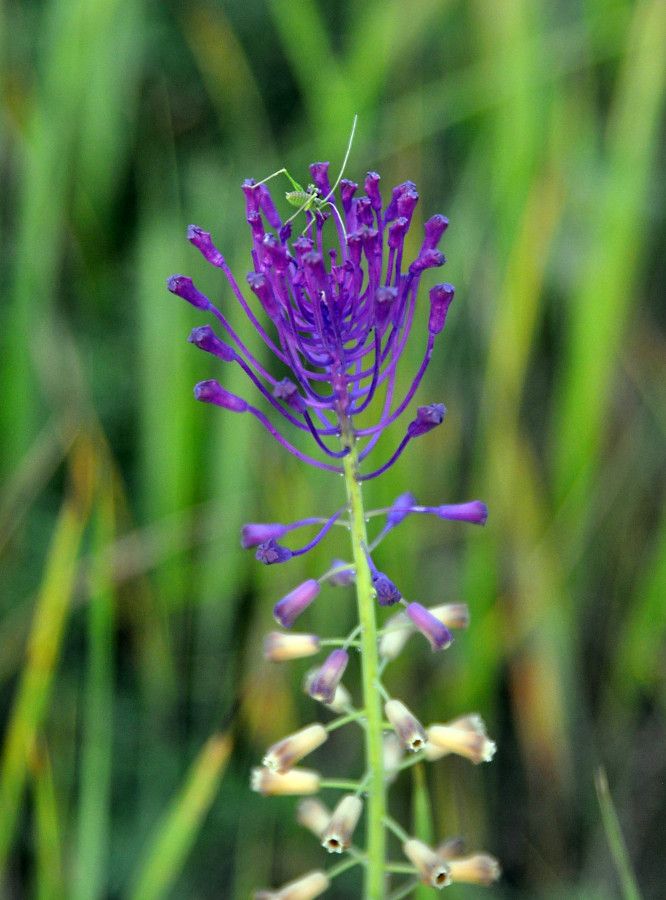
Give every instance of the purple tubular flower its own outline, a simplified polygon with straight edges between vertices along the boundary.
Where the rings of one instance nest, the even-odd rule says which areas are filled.
[[[416,419],[411,422],[408,427],[408,437],[413,438],[424,434],[441,424],[446,411],[445,407],[441,404],[435,404],[418,408]]]
[[[290,628],[293,623],[296,619],[309,605],[313,601],[320,591],[320,586],[315,579],[310,579],[297,587],[277,603],[273,610],[273,614],[278,623],[285,628]]]
[[[233,348],[218,338],[208,324],[194,329],[187,340],[201,349],[210,353],[225,361],[232,361],[237,359],[237,355]]]
[[[167,288],[199,309],[212,311],[229,337],[229,345],[215,336],[209,325],[193,330],[190,342],[223,360],[238,363],[278,420],[312,435],[317,449],[336,460],[347,454],[353,442],[365,441],[357,450],[360,462],[374,446],[383,430],[406,409],[430,362],[433,336],[441,330],[450,298],[444,288],[433,289],[424,360],[406,396],[396,397],[396,369],[414,323],[419,281],[424,271],[445,261],[437,245],[449,222],[443,216],[434,216],[425,223],[425,236],[417,257],[403,264],[405,241],[419,197],[411,180],[394,188],[390,201],[384,209],[377,172],[366,173],[361,197],[356,183],[346,179],[332,192],[326,162],[311,165],[311,179],[318,192],[317,203],[301,214],[305,233],[295,219],[294,232],[301,235],[291,240],[291,221],[283,224],[267,186],[248,178],[243,185],[252,252],[251,270],[247,276],[249,300],[206,230],[193,225],[188,228],[188,239],[225,277],[231,292],[283,371],[286,365],[292,372],[279,380],[254,357],[223,315],[184,275],[171,276]],[[340,472],[342,466],[325,464],[287,441],[278,425],[250,402],[224,391],[215,380],[197,385],[196,398],[239,412],[249,411],[285,449],[314,466]],[[408,440],[439,424],[435,407],[421,408],[407,435]],[[357,430],[354,418],[367,409],[377,394],[382,394],[375,423]],[[325,253],[331,242],[323,232],[329,220],[337,232],[337,247]],[[376,473],[383,472],[395,462],[404,449],[405,441]]]
[[[331,703],[335,696],[336,690],[341,680],[349,660],[347,652],[341,649],[335,649],[327,658],[316,675],[310,686],[309,692],[312,697],[324,703]]]
[[[195,399],[205,402],[220,406],[228,410],[241,413],[247,411],[248,407],[247,402],[222,388],[216,380],[207,380],[199,383],[195,385],[194,392]]]
[[[433,651],[438,650],[445,649],[452,643],[453,639],[451,632],[444,624],[437,619],[424,607],[420,603],[412,602],[406,608],[405,612],[419,631],[427,638],[431,645]]]
[[[432,510],[439,518],[469,522],[475,524],[485,525],[487,520],[488,512],[486,504],[480,501],[470,501],[472,502],[452,505],[443,505]]]
[[[428,325],[428,330],[431,334],[435,335],[440,333],[444,326],[448,309],[454,297],[455,288],[451,285],[447,283],[442,283],[434,286],[430,291],[431,310]]]
[[[287,533],[287,527],[279,523],[269,524],[260,524],[250,523],[242,526],[241,537],[241,545],[244,550],[267,542],[272,539],[278,540]]]
[[[211,305],[209,299],[202,293],[195,288],[191,278],[181,275],[172,275],[167,280],[167,287],[169,291],[185,300],[195,307],[203,310],[209,309]]]

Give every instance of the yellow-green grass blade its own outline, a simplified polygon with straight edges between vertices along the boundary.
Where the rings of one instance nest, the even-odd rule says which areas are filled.
[[[36,859],[35,878],[35,895],[38,900],[63,900],[66,896],[64,888],[62,850],[63,844],[62,817],[59,813],[50,757],[45,743],[38,739],[30,759],[30,778],[33,790],[34,802],[35,852]]]
[[[77,561],[89,509],[92,467],[94,463],[92,445],[82,438],[73,450],[70,467],[71,483],[56,523],[36,604],[23,667],[9,718],[0,766],[0,872],[4,871],[14,835],[30,757],[47,709],[75,581]]]

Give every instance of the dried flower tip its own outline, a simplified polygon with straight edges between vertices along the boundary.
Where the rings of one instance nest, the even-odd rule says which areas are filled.
[[[450,629],[456,629],[463,630],[468,628],[470,623],[470,616],[468,604],[462,603],[452,603],[429,607],[428,611],[439,621]]]
[[[265,543],[271,539],[278,540],[286,534],[287,529],[284,525],[277,523],[264,524],[262,523],[248,523],[243,526],[241,532],[241,545],[244,550]]]
[[[313,900],[324,892],[330,885],[330,881],[326,873],[320,870],[315,870],[287,884],[276,891],[260,891],[254,893],[254,900]]]
[[[343,649],[336,649],[331,653],[315,676],[310,686],[309,692],[312,697],[326,704],[333,704],[336,692],[349,660],[348,654]]]
[[[265,767],[255,767],[251,773],[251,789],[260,793],[264,796],[291,795],[310,795],[318,792],[320,785],[320,775],[317,771],[300,768],[295,768],[283,775],[276,773]]]
[[[317,581],[313,579],[309,579],[297,587],[277,603],[273,611],[273,615],[280,625],[285,628],[289,628],[296,619],[315,598],[320,591],[320,586]]]
[[[427,730],[428,744],[425,749],[427,758],[433,760],[449,753],[455,753],[469,759],[475,764],[491,761],[496,751],[496,744],[487,737],[484,726],[482,729],[465,727],[459,720],[446,725],[434,724]],[[483,724],[478,716],[479,721]]]
[[[322,845],[330,853],[341,853],[349,848],[352,836],[362,811],[362,801],[355,795],[350,794],[343,797],[335,808],[329,823],[322,835]]]
[[[433,850],[420,840],[412,838],[403,844],[403,851],[421,874],[425,884],[441,889],[451,883],[449,865],[438,856]]]
[[[391,661],[397,658],[409,638],[414,632],[414,628],[410,620],[404,612],[400,612],[387,619],[383,627],[383,633],[379,639],[378,648],[380,657]]]
[[[448,838],[441,842],[435,847],[435,851],[439,857],[447,862],[454,859],[459,858],[465,853],[465,846],[463,838],[457,836]]]
[[[426,743],[426,732],[422,725],[403,703],[395,698],[386,702],[385,711],[387,717],[399,738],[402,745],[410,751],[415,752],[423,748]]]
[[[269,769],[280,774],[284,774],[291,770],[296,763],[323,744],[328,739],[328,734],[325,728],[319,723],[314,723],[286,737],[269,748],[263,760],[263,765]]]
[[[489,854],[483,853],[478,853],[465,857],[449,861],[452,882],[462,882],[489,886],[499,879],[501,875],[501,868],[498,860]]]
[[[433,651],[447,648],[452,643],[453,638],[448,628],[419,603],[413,602],[407,606],[405,611],[407,615],[419,631],[427,638],[431,645]]]
[[[316,654],[320,650],[319,636],[312,634],[286,634],[279,632],[271,632],[265,637],[263,650],[265,659],[274,662],[279,662],[306,657]]]
[[[385,775],[385,780],[387,784],[391,784],[397,776],[397,768],[404,756],[404,749],[397,735],[393,732],[389,732],[384,735],[382,748],[383,754],[383,768]]]
[[[316,837],[320,838],[331,820],[331,813],[324,803],[315,798],[310,797],[300,800],[297,806],[297,823],[306,828],[313,833]]]

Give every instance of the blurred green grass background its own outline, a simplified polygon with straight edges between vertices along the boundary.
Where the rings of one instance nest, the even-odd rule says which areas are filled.
[[[664,128],[666,5],[662,0],[469,0],[366,1],[264,0],[144,4],[137,0],[37,0],[0,7],[1,448],[0,459],[0,696],[3,724],[0,788],[0,896],[50,898],[247,898],[252,887],[284,881],[326,860],[292,823],[293,801],[259,798],[248,791],[248,773],[269,743],[313,717],[310,702],[299,693],[304,666],[268,667],[259,652],[275,600],[345,550],[334,541],[283,568],[263,570],[237,543],[241,524],[332,512],[332,477],[305,469],[269,444],[257,423],[192,402],[192,385],[209,376],[249,397],[241,375],[196,352],[185,339],[206,318],[165,292],[165,277],[187,272],[247,335],[228,288],[184,239],[189,221],[210,231],[240,280],[250,266],[241,182],[286,167],[304,184],[309,161],[328,158],[337,172],[356,112],[360,120],[346,175],[356,180],[377,168],[384,191],[409,178],[419,186],[421,221],[441,211],[452,223],[443,243],[457,296],[418,401],[447,404],[444,428],[415,444],[388,476],[367,486],[368,505],[380,506],[409,488],[424,504],[486,499],[491,513],[485,531],[410,519],[382,547],[376,559],[408,597],[428,603],[465,599],[473,624],[441,661],[411,642],[388,682],[427,722],[478,709],[500,747],[493,765],[477,770],[455,759],[427,769],[437,835],[459,833],[500,857],[506,874],[496,890],[450,887],[451,897],[608,898],[630,895],[612,861],[595,792],[594,773],[604,765],[622,833],[644,898],[664,897],[666,824],[665,632],[666,626]],[[307,628],[341,633],[352,621],[351,599],[329,591],[312,609]],[[321,769],[357,765],[357,748],[339,732]],[[408,385],[422,350],[417,327],[400,374]],[[336,882],[334,897],[358,896],[354,872]],[[374,456],[383,460],[401,433],[396,429]],[[409,817],[409,783],[394,799]]]

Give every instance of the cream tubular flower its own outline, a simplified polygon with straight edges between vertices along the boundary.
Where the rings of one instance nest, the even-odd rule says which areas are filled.
[[[265,767],[255,767],[251,774],[251,789],[260,793],[264,796],[291,795],[308,795],[317,793],[320,787],[320,775],[317,771],[300,768],[296,768],[283,775],[276,773]]]
[[[396,733],[402,745],[408,750],[414,752],[424,748],[427,739],[425,730],[418,720],[400,700],[392,699],[385,703],[385,713]]]
[[[353,832],[357,824],[362,811],[362,802],[358,796],[351,794],[343,797],[335,808],[329,823],[322,834],[322,845],[330,853],[341,853],[349,848]]]
[[[254,893],[254,900],[313,900],[324,892],[331,885],[328,877],[322,870],[314,870],[274,891],[260,891]]]
[[[452,882],[463,882],[489,886],[499,879],[501,870],[498,860],[489,854],[483,853],[476,853],[465,857],[449,861]]]
[[[386,620],[383,629],[383,633],[378,644],[379,654],[382,659],[386,659],[392,661],[398,657],[411,635],[415,633],[415,628],[408,617],[404,612],[399,612]]]
[[[272,771],[280,774],[284,774],[291,770],[295,763],[323,744],[328,739],[328,734],[325,728],[319,723],[314,723],[288,736],[271,746],[268,750],[262,764]]]
[[[425,884],[441,889],[451,883],[449,864],[441,859],[430,847],[418,839],[412,838],[403,844],[403,851],[420,873]]]
[[[317,837],[321,838],[324,831],[328,825],[331,819],[331,812],[320,800],[311,797],[300,800],[297,807],[297,823],[306,828]]]
[[[426,758],[433,760],[450,753],[455,753],[469,759],[475,764],[491,761],[496,751],[496,744],[487,737],[484,722],[478,714],[471,714],[454,720],[447,724],[439,724],[431,725],[427,732],[428,743],[425,748]]]
[[[315,655],[320,649],[319,637],[317,635],[301,633],[297,634],[285,634],[281,632],[271,632],[265,637],[263,652],[266,659],[273,662],[280,662]]]

